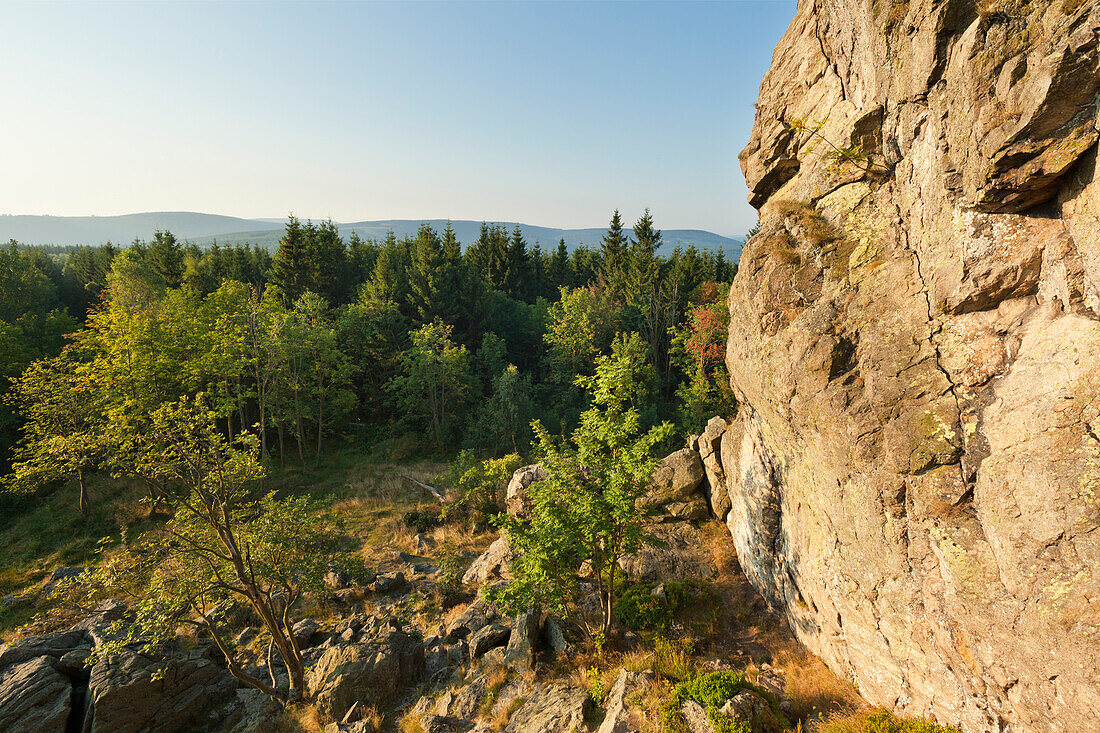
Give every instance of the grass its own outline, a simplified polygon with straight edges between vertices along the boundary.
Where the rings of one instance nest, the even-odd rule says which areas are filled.
[[[825,724],[817,729],[817,733],[960,733],[957,728],[939,725],[926,718],[902,718],[884,709],[874,709],[851,714],[830,717]]]

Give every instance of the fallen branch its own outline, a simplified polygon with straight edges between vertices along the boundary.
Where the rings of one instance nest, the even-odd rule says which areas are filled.
[[[409,476],[402,476],[406,479],[428,490],[441,503],[446,503],[445,497],[440,491],[433,487]]]

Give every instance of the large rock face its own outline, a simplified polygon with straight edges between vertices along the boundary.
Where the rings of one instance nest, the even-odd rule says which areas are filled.
[[[803,0],[762,84],[755,131],[740,159],[763,229],[746,245],[730,296],[731,323],[726,362],[742,408],[716,445],[731,504],[727,521],[747,575],[772,604],[785,612],[798,636],[873,702],[934,716],[973,732],[1100,730],[1100,353],[1100,196],[1096,149],[1100,4],[1086,0]]]

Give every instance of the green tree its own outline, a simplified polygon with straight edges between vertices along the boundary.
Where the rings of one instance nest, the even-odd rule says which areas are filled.
[[[135,649],[150,653],[175,640],[179,625],[192,626],[208,634],[224,655],[231,673],[241,682],[282,701],[305,698],[304,661],[292,631],[303,595],[321,590],[327,566],[337,558],[334,531],[305,499],[277,499],[273,494],[256,498],[252,490],[265,473],[258,462],[255,437],[243,433],[231,444],[215,426],[215,415],[201,398],[163,405],[151,417],[152,431],[136,438],[140,444],[140,470],[162,478],[165,498],[172,510],[172,518],[163,530],[144,535],[130,552],[112,555],[87,579],[90,590],[125,597],[132,605],[134,620],[116,625],[116,634],[95,650],[95,658],[108,657]],[[259,620],[260,630],[286,667],[289,679],[286,687],[277,686],[269,652],[269,682],[249,672],[227,634],[220,612],[228,601],[244,602]]]
[[[184,251],[177,239],[170,231],[157,230],[154,234],[153,241],[149,244],[144,256],[151,270],[159,280],[163,288],[174,288],[179,287],[183,280],[184,270]]]
[[[629,243],[624,231],[620,213],[617,208],[613,214],[607,232],[603,237],[601,247],[602,263],[600,274],[604,281],[605,285],[615,298],[621,296],[622,290],[626,285],[626,281],[629,265]]]
[[[532,382],[528,375],[521,374],[516,366],[508,365],[493,381],[489,398],[483,401],[473,416],[467,435],[468,443],[497,455],[512,452],[517,453],[526,452],[530,441],[530,423],[535,413]]]
[[[439,321],[433,321],[410,333],[411,346],[401,355],[401,370],[390,382],[389,391],[395,398],[405,419],[428,430],[436,446],[441,447],[450,439],[459,417],[464,413],[471,390],[472,377],[468,352],[465,346],[455,344],[451,339],[452,327]]]
[[[632,334],[618,338],[610,356],[600,357],[594,377],[578,377],[578,383],[588,391],[593,405],[581,415],[580,424],[568,440],[552,437],[537,421],[533,426],[538,444],[537,452],[547,476],[529,487],[530,517],[526,522],[505,514],[499,518],[517,554],[511,565],[514,580],[499,597],[508,606],[544,605],[556,610],[565,609],[576,589],[577,572],[582,563],[589,562],[596,579],[602,614],[596,627],[606,635],[613,625],[620,557],[636,552],[650,540],[642,529],[646,512],[642,501],[657,463],[653,448],[671,434],[672,426],[666,422],[645,431],[638,405],[646,376],[644,362],[637,357],[645,348],[639,336]]]
[[[76,359],[72,350],[67,350],[59,356],[34,362],[14,382],[9,401],[25,419],[22,439],[16,448],[12,473],[4,479],[8,489],[18,492],[30,492],[52,481],[76,479],[78,487],[78,509],[85,519],[89,512],[86,484],[86,473],[100,461],[104,451],[104,423],[99,393],[93,375]]]
[[[285,304],[290,304],[296,301],[309,287],[313,279],[310,252],[309,232],[294,215],[290,215],[271,266],[270,281],[282,295]]]

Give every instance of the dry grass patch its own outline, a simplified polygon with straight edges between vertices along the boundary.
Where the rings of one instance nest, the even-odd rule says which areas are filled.
[[[822,727],[817,728],[817,733],[960,733],[956,727],[942,726],[927,718],[902,718],[885,709],[878,708],[851,714],[830,716]]]

